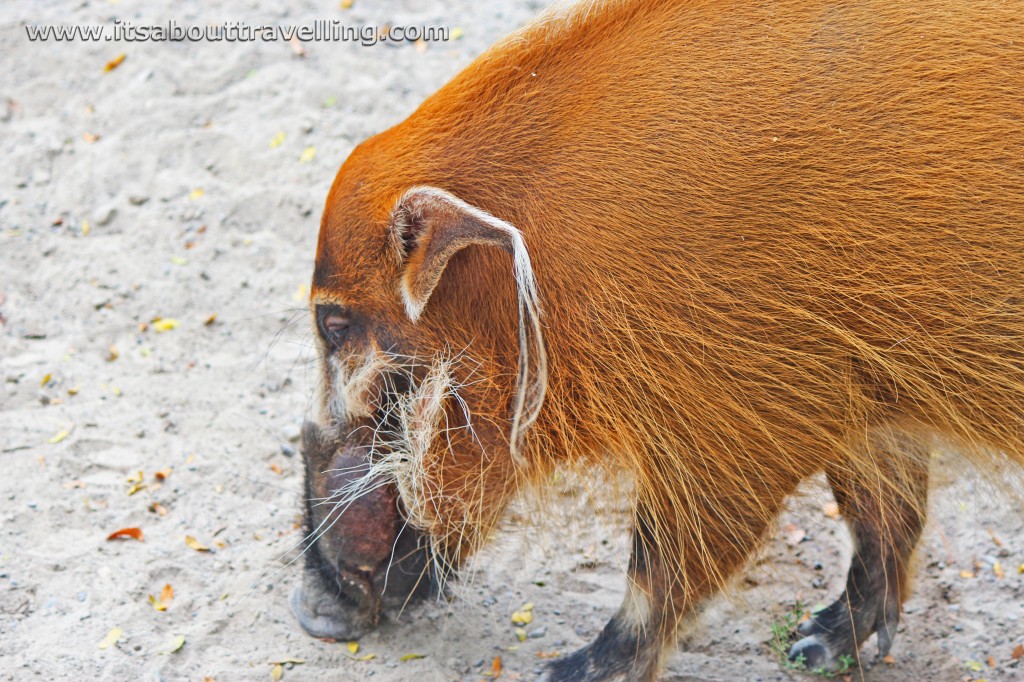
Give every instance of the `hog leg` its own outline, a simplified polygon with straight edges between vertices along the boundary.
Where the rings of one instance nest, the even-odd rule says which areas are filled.
[[[789,654],[790,661],[801,658],[808,669],[835,669],[842,666],[841,656],[857,659],[860,645],[873,633],[877,632],[880,657],[888,653],[895,635],[902,604],[909,594],[908,564],[925,522],[928,481],[927,456],[920,447],[909,441],[892,441],[885,449],[877,448],[878,470],[873,476],[855,474],[851,470],[834,468],[828,472],[829,482],[839,507],[849,526],[855,550],[849,569],[845,591],[839,599],[797,629],[805,637],[794,644]]]
[[[654,513],[639,504],[632,536],[633,549],[628,571],[628,588],[622,605],[594,642],[569,656],[552,663],[545,678],[546,682],[652,682],[657,679],[665,648],[675,643],[680,623],[698,612],[701,602],[719,590],[757,548],[767,528],[777,516],[785,496],[795,488],[798,481],[794,479],[790,485],[758,494],[756,488],[707,490],[692,495],[684,510],[677,504]],[[684,529],[670,538],[662,539],[656,520],[666,527]]]

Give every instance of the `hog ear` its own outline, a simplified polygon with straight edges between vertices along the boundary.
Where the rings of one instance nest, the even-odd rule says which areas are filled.
[[[400,287],[407,314],[414,322],[418,319],[452,256],[463,248],[474,244],[499,247],[514,256],[522,242],[522,235],[513,226],[473,206],[442,190],[430,187],[415,187],[407,192],[398,203],[392,215],[392,238],[398,255],[404,265]]]
[[[540,322],[541,312],[536,280],[523,236],[514,226],[483,211],[440,189],[429,187],[414,187],[404,194],[392,212],[391,234],[396,254],[404,265],[400,284],[401,294],[409,317],[414,322],[419,318],[452,256],[465,247],[472,245],[495,246],[511,254],[518,300],[520,353],[517,391],[510,437],[512,455],[521,462],[521,449],[525,432],[537,417],[546,391],[546,355]]]

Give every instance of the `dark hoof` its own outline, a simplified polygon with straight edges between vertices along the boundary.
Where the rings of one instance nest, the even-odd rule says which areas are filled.
[[[802,663],[807,670],[832,670],[837,667],[828,646],[812,635],[798,641],[791,647],[788,658],[791,663],[797,664]]]

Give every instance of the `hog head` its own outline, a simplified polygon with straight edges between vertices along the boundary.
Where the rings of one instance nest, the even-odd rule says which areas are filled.
[[[517,478],[529,468],[523,435],[536,417],[544,394],[545,354],[539,328],[537,293],[523,239],[517,229],[441,190],[429,187],[397,188],[370,196],[354,178],[365,175],[368,153],[358,148],[343,168],[330,195],[322,223],[311,298],[323,368],[322,425],[305,427],[307,564],[303,586],[294,593],[291,606],[303,627],[313,635],[337,639],[355,637],[377,625],[382,615],[436,589],[438,583],[485,539],[516,489]]]

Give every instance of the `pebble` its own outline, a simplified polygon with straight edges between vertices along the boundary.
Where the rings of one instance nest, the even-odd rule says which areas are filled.
[[[528,637],[532,639],[538,639],[542,638],[546,635],[547,631],[547,626],[542,626],[532,630],[528,633]]]
[[[93,216],[93,221],[96,226],[104,226],[110,223],[117,215],[117,210],[115,205],[111,203],[97,209]]]
[[[293,424],[289,424],[282,429],[282,433],[285,439],[290,442],[298,442],[301,435],[301,430],[299,426]]]
[[[295,449],[291,446],[287,444],[282,444],[280,449],[283,455],[287,457],[293,457],[296,453]]]

